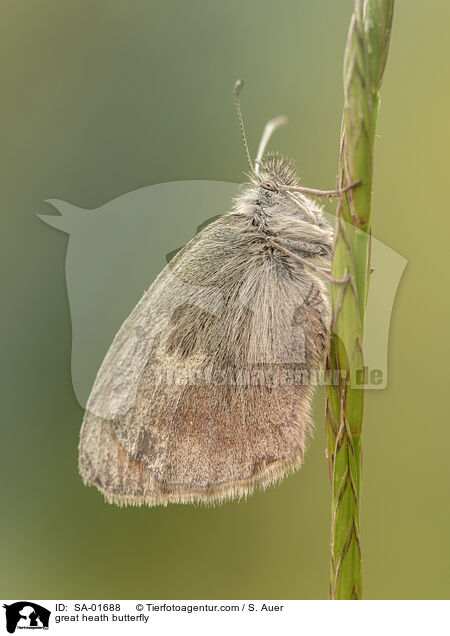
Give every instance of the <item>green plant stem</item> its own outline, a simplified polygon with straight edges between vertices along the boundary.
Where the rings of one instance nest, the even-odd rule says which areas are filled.
[[[357,373],[363,369],[363,347],[365,312],[370,274],[370,226],[373,171],[373,149],[379,102],[379,92],[387,57],[391,30],[394,0],[356,0],[351,21],[344,58],[344,106],[342,122],[339,173],[340,188],[361,179],[363,183],[345,194],[340,201],[337,212],[332,268],[332,275],[339,280],[350,274],[350,280],[344,284],[332,284],[332,333],[327,368],[328,375],[326,413],[327,449],[331,483],[331,521],[330,599],[360,599],[362,595],[362,573],[359,516],[364,390],[356,387]]]

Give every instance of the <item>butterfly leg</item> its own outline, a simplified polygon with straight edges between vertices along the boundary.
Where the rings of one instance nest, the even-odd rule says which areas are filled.
[[[319,256],[321,255],[325,255],[325,251],[321,246],[317,244],[309,243],[305,241],[294,240],[285,238],[278,238],[277,240],[283,245],[296,252],[300,252],[305,254],[309,256],[315,255]]]
[[[343,194],[353,189],[364,182],[361,180],[357,180],[359,181],[354,182],[343,188],[332,190],[322,190],[316,189],[300,186],[283,186],[279,188],[289,192],[298,192],[315,196],[320,197],[325,197],[330,198],[335,197],[339,197]]]
[[[331,275],[331,270],[319,267],[310,262],[307,258],[304,258],[280,244],[269,237],[268,241],[271,246],[299,261],[306,266],[315,271],[319,274],[323,276],[331,282],[338,284],[347,284],[351,279],[351,274],[347,271],[345,276],[341,279],[336,278]]]

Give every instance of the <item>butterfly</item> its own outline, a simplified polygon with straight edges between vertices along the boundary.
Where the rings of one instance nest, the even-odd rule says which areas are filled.
[[[86,408],[79,442],[79,470],[85,484],[94,485],[109,502],[121,505],[166,505],[170,503],[213,503],[245,496],[278,480],[301,465],[312,426],[310,407],[318,376],[324,365],[328,349],[330,309],[323,277],[330,277],[322,266],[330,262],[334,232],[311,195],[338,196],[342,191],[318,191],[302,187],[292,163],[282,155],[265,152],[268,140],[285,118],[274,119],[266,125],[254,163],[249,153],[238,95],[243,82],[237,81],[234,93],[250,173],[230,211],[203,228],[165,267],[120,328],[98,372]]]

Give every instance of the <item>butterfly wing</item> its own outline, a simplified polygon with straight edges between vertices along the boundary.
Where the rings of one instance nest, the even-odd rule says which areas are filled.
[[[88,404],[81,432],[79,451],[79,469],[85,482],[96,486],[111,503],[126,504],[166,504],[170,502],[217,501],[250,493],[257,484],[265,486],[301,464],[309,425],[309,406],[315,379],[298,376],[321,368],[325,354],[327,305],[321,283],[292,261],[273,251],[244,215],[227,214],[203,230],[165,268],[119,330],[98,373]],[[314,306],[307,301],[314,296]]]

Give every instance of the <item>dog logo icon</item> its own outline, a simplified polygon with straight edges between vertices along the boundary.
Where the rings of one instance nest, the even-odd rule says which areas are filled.
[[[50,616],[51,612],[45,608],[35,603],[27,601],[21,601],[8,605],[4,604],[6,616],[6,625],[7,631],[11,634],[15,632],[16,628],[21,629],[48,629]]]

